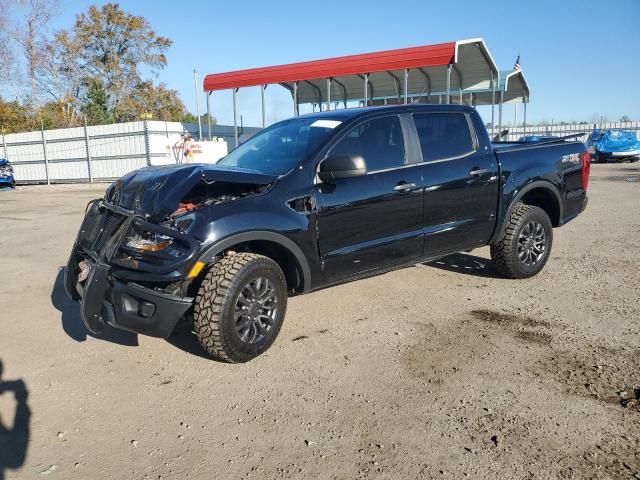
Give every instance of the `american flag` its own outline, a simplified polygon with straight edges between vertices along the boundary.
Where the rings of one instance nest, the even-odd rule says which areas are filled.
[[[519,54],[515,62],[513,69],[515,71],[521,71],[520,60],[520,56]]]

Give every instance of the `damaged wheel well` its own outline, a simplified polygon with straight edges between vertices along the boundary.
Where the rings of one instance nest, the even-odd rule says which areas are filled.
[[[304,279],[302,269],[295,255],[285,247],[278,243],[266,240],[252,240],[237,244],[229,248],[226,252],[245,252],[254,253],[268,257],[275,261],[281,268],[285,276],[289,293],[300,293],[304,287]]]

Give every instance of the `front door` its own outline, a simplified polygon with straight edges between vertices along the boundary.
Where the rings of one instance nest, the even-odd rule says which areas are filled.
[[[407,164],[403,131],[398,116],[389,115],[362,122],[347,133],[328,154],[329,156],[345,154],[362,155],[367,165],[368,175],[352,178],[334,180],[333,184],[318,184],[318,225],[320,254],[325,274],[330,278],[336,278],[404,262],[422,256],[423,240],[421,227],[422,217],[422,180],[419,166]]]

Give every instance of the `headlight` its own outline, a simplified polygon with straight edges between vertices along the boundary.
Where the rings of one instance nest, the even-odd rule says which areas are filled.
[[[150,272],[166,272],[177,268],[192,258],[200,243],[176,230],[163,225],[151,224],[141,220],[136,220],[131,223],[120,244],[116,247],[111,255],[107,260],[117,266]]]
[[[173,238],[156,233],[147,232],[149,233],[138,234],[127,241],[126,246],[138,250],[148,252],[156,252],[168,248],[173,242]]]

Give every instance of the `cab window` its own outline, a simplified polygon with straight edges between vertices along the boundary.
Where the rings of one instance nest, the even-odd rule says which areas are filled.
[[[422,153],[423,161],[427,162],[459,157],[474,151],[475,145],[466,116],[462,113],[428,113],[413,115]]]
[[[401,126],[397,116],[387,116],[366,121],[355,127],[333,147],[329,156],[340,155],[361,155],[365,161],[369,172],[403,166],[405,162],[405,151]]]

